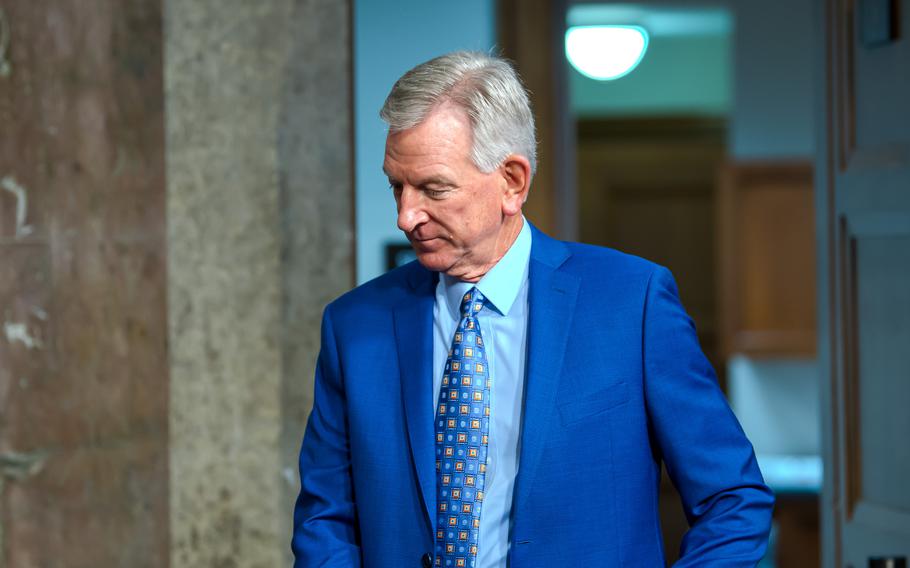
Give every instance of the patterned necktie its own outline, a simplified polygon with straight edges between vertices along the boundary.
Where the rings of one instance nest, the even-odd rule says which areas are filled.
[[[484,305],[484,297],[474,286],[463,298],[461,306],[462,318],[455,333],[445,366],[435,420],[437,491],[437,523],[435,565],[446,567],[474,567],[477,554],[481,510],[484,488],[489,428],[489,407],[490,380],[484,342],[476,315]]]

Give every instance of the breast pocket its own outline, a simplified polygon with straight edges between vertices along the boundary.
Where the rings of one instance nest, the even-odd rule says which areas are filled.
[[[557,406],[561,421],[563,425],[569,425],[591,417],[595,417],[629,401],[629,393],[626,381],[619,381],[591,394],[586,394],[565,402],[558,403]]]

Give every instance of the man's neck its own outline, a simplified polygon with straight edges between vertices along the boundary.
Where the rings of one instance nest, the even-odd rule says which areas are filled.
[[[462,271],[447,272],[448,275],[464,282],[468,282],[475,283],[481,280],[503,257],[515,242],[523,226],[523,215],[519,214],[506,219],[497,237],[494,247],[494,253],[491,260],[483,264],[472,267]]]

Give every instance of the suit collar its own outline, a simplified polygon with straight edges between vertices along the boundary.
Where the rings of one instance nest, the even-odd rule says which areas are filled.
[[[531,260],[539,262],[552,269],[559,269],[571,255],[571,253],[565,243],[550,237],[541,231],[535,226],[529,223],[532,236]]]
[[[419,295],[429,292],[431,295],[434,286],[438,280],[439,273],[427,269],[417,261],[412,261],[406,268],[408,271],[406,275],[406,279],[412,291]],[[407,301],[411,300],[408,297]]]

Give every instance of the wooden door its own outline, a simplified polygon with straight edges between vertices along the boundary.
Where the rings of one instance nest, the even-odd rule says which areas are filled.
[[[825,475],[823,499],[823,557],[825,566],[865,568],[873,557],[910,557],[910,109],[910,0],[820,0],[822,29],[819,54],[822,111],[816,194],[819,259],[819,351],[823,382]]]

